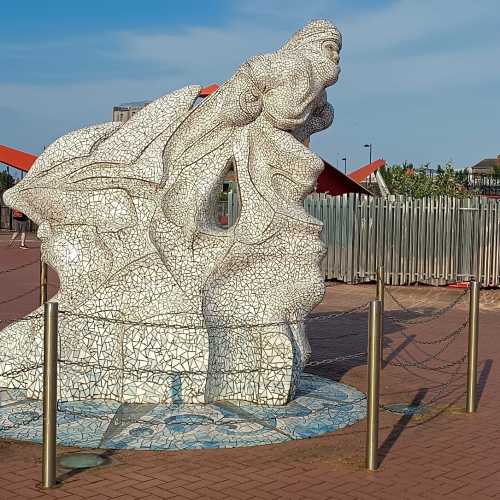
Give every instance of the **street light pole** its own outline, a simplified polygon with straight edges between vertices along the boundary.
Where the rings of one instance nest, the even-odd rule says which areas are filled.
[[[371,165],[372,161],[372,145],[371,143],[369,144],[365,144],[364,146],[365,148],[369,148],[369,162]]]
[[[345,156],[344,158],[342,158],[343,163],[344,161],[344,172],[346,175],[346,165],[347,159]]]

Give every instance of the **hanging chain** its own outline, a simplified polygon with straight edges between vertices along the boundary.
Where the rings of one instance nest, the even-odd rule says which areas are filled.
[[[389,288],[387,286],[385,290],[392,300],[397,304],[400,309],[406,313],[411,314],[415,314],[424,319],[410,320],[406,320],[396,319],[392,316],[387,315],[392,319],[398,322],[408,324],[410,325],[415,324],[424,324],[433,321],[438,318],[442,316],[454,308],[458,304],[459,304],[468,293],[468,290],[466,290],[450,303],[441,309],[430,313],[426,313],[421,311],[416,311],[408,308],[402,304],[400,300],[396,298]]]
[[[308,367],[313,367],[332,364],[336,363],[340,361],[362,357],[368,354],[367,353],[366,351],[350,355],[342,356],[334,358],[314,361],[307,362],[305,366]]]
[[[36,261],[29,262],[13,268],[6,269],[0,270],[0,274],[3,274],[16,271],[24,268],[29,267],[35,264],[41,262],[38,260],[34,260]]]

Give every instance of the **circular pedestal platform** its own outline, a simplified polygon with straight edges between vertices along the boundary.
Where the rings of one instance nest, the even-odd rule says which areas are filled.
[[[124,404],[102,400],[60,403],[58,414],[58,444],[62,445],[94,448],[167,450],[182,449],[222,448],[268,444],[312,437],[337,430],[352,424],[366,416],[366,398],[361,392],[343,384],[308,374],[303,373],[295,400],[285,406],[261,406],[245,403],[223,402],[206,405]],[[22,391],[9,390],[0,392],[0,437],[41,443],[42,437],[42,401],[22,399]]]

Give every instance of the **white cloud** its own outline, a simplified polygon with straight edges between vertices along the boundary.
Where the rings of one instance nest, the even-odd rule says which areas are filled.
[[[220,80],[227,79],[245,59],[257,53],[269,52],[278,48],[286,39],[290,33],[283,29],[270,30],[262,26],[236,23],[224,29],[216,28],[192,27],[187,28],[181,32],[173,33],[147,34],[130,33],[121,35],[124,50],[130,58],[135,59],[150,61],[156,64],[165,64],[195,78],[202,79]]]
[[[493,27],[497,23],[498,17],[498,0],[482,0],[474,3],[469,0],[400,0],[380,9],[367,12],[359,11],[347,17],[342,25],[348,50],[357,56],[393,50],[408,42],[424,42],[430,38],[435,40],[434,48],[439,50],[440,43],[446,43],[448,38],[452,38],[456,44],[465,46],[481,33],[485,26],[489,24]]]

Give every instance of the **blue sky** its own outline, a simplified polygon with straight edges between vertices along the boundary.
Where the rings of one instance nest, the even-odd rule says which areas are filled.
[[[156,97],[187,84],[206,84],[223,81],[232,75],[240,63],[250,56],[275,50],[297,29],[313,18],[326,18],[336,23],[343,34],[342,71],[339,82],[329,90],[329,100],[335,106],[336,118],[330,129],[313,137],[311,147],[332,163],[346,155],[351,169],[367,162],[368,153],[363,144],[372,142],[374,157],[382,157],[391,163],[406,162],[439,164],[451,159],[457,167],[468,166],[485,157],[500,155],[500,2],[496,0],[290,0],[214,1],[124,0],[48,1],[24,0],[3,3],[0,33],[0,143],[37,153],[59,136],[73,129],[110,119],[112,105],[124,102]]]

